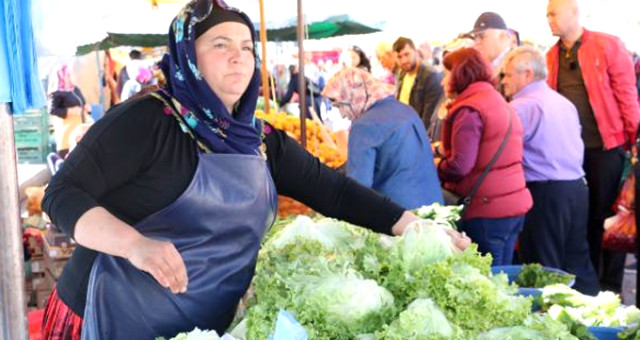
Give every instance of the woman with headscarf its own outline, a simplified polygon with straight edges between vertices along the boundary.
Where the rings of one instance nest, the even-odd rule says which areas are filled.
[[[70,140],[71,134],[77,126],[85,122],[89,108],[83,95],[79,88],[74,85],[72,81],[71,71],[68,65],[64,63],[57,72],[58,87],[57,91],[50,93],[50,114],[56,117],[51,119],[54,127],[54,136],[58,153],[61,157],[65,157],[69,150]]]
[[[424,126],[414,110],[395,99],[395,87],[377,80],[369,73],[358,68],[348,67],[335,74],[328,82],[322,94],[332,101],[332,105],[338,108],[342,116],[353,122],[349,133],[347,171],[348,176],[386,196],[407,209],[412,209],[438,202],[442,204],[443,200],[439,181],[435,170],[431,148]]]
[[[252,278],[262,237],[274,219],[277,193],[293,197],[325,215],[335,217],[379,232],[399,234],[416,217],[389,200],[324,166],[285,133],[255,119],[254,114],[259,93],[260,80],[252,22],[246,15],[218,0],[199,0],[188,3],[172,22],[169,35],[169,55],[165,56],[163,67],[168,83],[166,88],[134,98],[114,108],[91,128],[49,184],[42,205],[56,225],[74,237],[78,244],[46,306],[44,321],[44,339],[153,339],[159,336],[170,337],[197,327],[224,333],[232,320],[238,302],[245,292]],[[469,240],[452,231],[452,240],[460,249],[467,246]]]
[[[130,98],[142,90],[148,87],[154,77],[150,69],[145,66],[141,66],[138,71],[134,78],[129,79],[124,85],[121,96],[121,100],[124,101]]]
[[[494,265],[511,265],[516,240],[523,226],[525,213],[532,207],[532,197],[526,186],[522,164],[523,150],[523,128],[518,116],[510,108],[499,92],[494,89],[491,67],[475,48],[461,48],[446,55],[443,61],[445,72],[442,84],[449,100],[447,116],[443,119],[442,144],[435,151],[442,159],[438,166],[438,173],[445,188],[462,197],[468,197],[488,167],[488,172],[466,206],[462,219],[462,229],[475,242],[482,253],[491,253]],[[495,163],[491,161],[497,156]]]

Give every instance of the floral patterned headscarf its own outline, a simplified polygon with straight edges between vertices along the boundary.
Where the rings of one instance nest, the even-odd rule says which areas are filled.
[[[68,64],[63,64],[57,72],[58,82],[58,91],[64,91],[69,92],[74,90],[74,85],[71,79],[71,72]]]
[[[259,63],[256,58],[256,68],[247,89],[235,106],[234,112],[229,112],[223,103],[206,82],[197,67],[195,48],[196,32],[196,24],[220,10],[235,11],[240,15],[250,29],[254,45],[256,40],[252,22],[246,14],[228,6],[221,0],[193,0],[187,4],[174,19],[169,29],[169,54],[164,56],[161,66],[168,83],[166,90],[189,128],[205,143],[212,152],[219,153],[257,154],[261,143],[260,130],[254,119],[255,109],[259,92],[260,80]]]
[[[333,105],[338,106],[342,115],[352,121],[358,118],[371,107],[374,103],[395,93],[395,86],[384,83],[376,78],[370,73],[361,69],[352,67],[345,67],[329,79],[322,93],[323,96],[332,100]]]

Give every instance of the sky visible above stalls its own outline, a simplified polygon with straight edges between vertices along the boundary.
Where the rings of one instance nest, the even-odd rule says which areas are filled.
[[[428,41],[439,43],[448,42],[460,33],[470,30],[477,16],[484,11],[493,11],[502,15],[508,26],[519,31],[522,39],[545,45],[553,43],[556,39],[551,36],[546,20],[546,0],[453,0],[439,1],[395,0],[391,1],[369,0],[303,0],[303,8],[307,22],[320,21],[332,16],[347,14],[352,19],[366,25],[382,29],[386,40],[402,35],[410,37],[417,41]],[[34,23],[39,50],[45,55],[72,55],[76,46],[96,42],[106,37],[106,32],[123,33],[166,33],[171,20],[187,0],[158,0],[157,9],[152,9],[150,0],[34,0]],[[580,0],[582,22],[585,27],[610,33],[621,37],[629,49],[640,51],[640,5],[640,0]],[[271,29],[295,24],[297,12],[297,0],[264,0],[266,21]],[[226,0],[228,4],[246,12],[256,24],[260,22],[259,0]]]

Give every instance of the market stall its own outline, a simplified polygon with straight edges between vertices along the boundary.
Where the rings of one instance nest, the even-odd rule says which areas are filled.
[[[474,245],[461,253],[452,247],[444,230],[454,227],[460,211],[458,207],[444,207],[436,205],[422,207],[415,212],[425,220],[413,225],[401,236],[392,237],[373,233],[340,221],[320,217],[294,216],[277,221],[266,238],[261,251],[252,287],[240,306],[236,321],[225,336],[230,339],[290,339],[474,339],[481,340],[514,339],[616,339],[636,339],[640,312],[636,307],[622,305],[619,296],[610,292],[601,292],[596,296],[587,296],[571,288],[576,278],[563,271],[538,265],[491,267],[491,258],[478,253]],[[173,339],[197,339],[199,335],[209,339],[218,339],[218,335],[206,330],[196,330]]]

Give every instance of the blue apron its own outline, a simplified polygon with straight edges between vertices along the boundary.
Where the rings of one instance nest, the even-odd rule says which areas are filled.
[[[114,339],[151,340],[158,336],[173,337],[179,332],[190,331],[195,327],[215,330],[222,334],[233,319],[236,306],[248,287],[252,278],[262,237],[275,218],[277,195],[265,161],[259,156],[232,154],[200,154],[197,169],[192,181],[184,193],[174,203],[133,226],[140,232],[149,238],[171,241],[181,254],[187,269],[189,280],[187,293],[174,295],[169,289],[163,287],[150,275],[134,267],[127,259],[99,253],[90,273],[82,335],[82,340]]]

